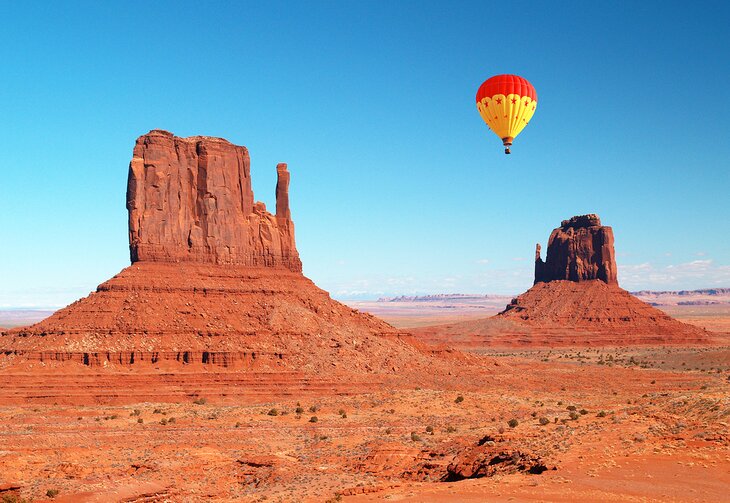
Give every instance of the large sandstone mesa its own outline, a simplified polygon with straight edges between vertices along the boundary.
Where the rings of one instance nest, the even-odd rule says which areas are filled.
[[[154,130],[137,140],[129,170],[127,197],[129,220],[130,253],[132,262],[190,262],[278,267],[300,272],[302,267],[295,245],[294,228],[289,210],[288,193],[289,175],[286,164],[277,165],[278,173],[276,215],[267,212],[264,203],[255,202],[251,182],[249,153],[245,147],[234,145],[224,139],[208,137],[179,138],[166,131]]]
[[[369,372],[394,373],[407,368],[433,368],[434,358],[412,344],[409,336],[369,314],[358,312],[334,300],[301,273],[301,264],[295,245],[288,193],[290,177],[286,164],[277,165],[276,215],[269,214],[262,203],[253,202],[248,150],[217,138],[204,137],[178,138],[167,132],[156,130],[138,138],[129,170],[127,201],[132,264],[89,295],[32,326],[9,331],[0,337],[0,354],[43,362],[74,361],[92,366],[184,363],[267,370]]]
[[[594,214],[575,216],[567,220],[562,221],[561,226],[553,230],[549,238],[546,261],[542,261],[540,254],[540,244],[536,248],[535,271],[535,283],[559,280],[580,281],[598,279],[608,284],[618,284],[615,257],[613,232],[611,227],[601,225],[600,218]]]

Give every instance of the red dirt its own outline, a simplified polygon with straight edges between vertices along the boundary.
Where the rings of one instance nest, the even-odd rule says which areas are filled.
[[[98,369],[71,362],[32,366],[22,371],[14,366],[0,370],[0,484],[14,484],[25,498],[42,499],[48,489],[58,489],[60,501],[263,501],[325,501],[341,493],[343,501],[476,501],[512,499],[516,501],[727,501],[726,488],[730,481],[730,438],[726,432],[730,418],[728,350],[653,349],[638,354],[627,350],[579,350],[479,356],[452,365],[452,375],[363,375],[354,371],[324,386],[324,376],[281,373],[260,373],[199,365],[172,364],[166,372],[108,365]],[[489,466],[483,478],[447,482],[450,466],[460,464]],[[532,475],[509,461],[515,455],[544,464],[548,471]],[[83,392],[90,396],[103,391],[119,394],[107,402],[84,399],[85,406],[71,405]],[[55,398],[31,398],[47,389]],[[501,452],[507,454],[505,461],[489,465]],[[664,363],[677,370],[650,367]],[[518,420],[514,429],[507,424],[510,419]],[[707,370],[694,370],[702,361]],[[26,387],[16,387],[25,378]]]

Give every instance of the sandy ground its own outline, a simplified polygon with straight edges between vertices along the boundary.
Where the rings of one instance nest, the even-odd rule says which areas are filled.
[[[55,501],[483,501],[730,501],[730,348],[610,349],[595,350],[530,351],[506,353],[493,352],[480,356],[471,378],[415,386],[408,378],[352,394],[323,390],[297,392],[294,396],[268,399],[265,394],[226,396],[219,390],[195,400],[174,397],[165,402],[78,406],[45,404],[0,406],[0,489],[14,487],[28,501],[43,501],[48,491],[58,491]],[[449,462],[488,436],[496,448],[538,456],[549,470],[538,475],[522,472],[507,464],[488,477],[445,482]],[[75,363],[55,370],[73,372]]]
[[[24,366],[0,355],[0,442],[0,501],[127,502],[265,501],[270,502],[398,501],[411,502],[544,501],[693,501],[720,502],[730,500],[730,347],[574,348],[535,350],[484,350],[453,361],[453,370],[429,375],[347,375],[344,361],[338,375],[270,374],[171,364],[158,369],[91,368],[72,362],[43,366],[35,362]],[[460,311],[397,306],[398,312],[377,312],[391,323],[409,325],[449,321],[465,316],[485,317],[485,309],[465,307]],[[730,309],[726,306],[666,306],[671,316],[711,329],[730,332]],[[536,475],[519,466],[520,456],[538,461],[546,470]]]

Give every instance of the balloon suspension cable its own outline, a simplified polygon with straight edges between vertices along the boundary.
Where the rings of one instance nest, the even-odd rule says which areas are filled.
[[[503,141],[503,145],[505,146],[505,150],[504,153],[507,154],[511,154],[511,152],[510,148],[512,145],[513,137],[506,137],[502,139]]]

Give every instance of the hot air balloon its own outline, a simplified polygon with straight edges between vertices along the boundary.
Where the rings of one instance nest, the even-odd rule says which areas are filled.
[[[476,105],[481,116],[490,129],[502,140],[505,147],[505,154],[510,154],[510,148],[514,139],[530,121],[535,111],[537,104],[537,94],[534,87],[525,79],[516,75],[505,74],[491,77],[482,83],[476,94]]]

